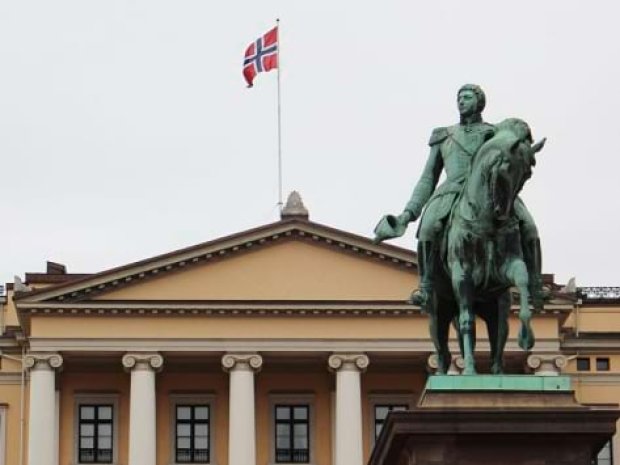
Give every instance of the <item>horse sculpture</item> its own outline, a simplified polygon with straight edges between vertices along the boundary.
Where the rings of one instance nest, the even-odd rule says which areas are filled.
[[[475,340],[475,315],[481,317],[487,324],[491,349],[491,373],[498,374],[503,372],[503,352],[508,335],[508,321],[511,305],[510,288],[514,286],[519,290],[521,327],[518,337],[519,346],[525,350],[532,349],[535,338],[530,325],[531,311],[529,306],[528,273],[523,257],[518,223],[513,212],[515,203],[521,201],[516,197],[531,174],[531,169],[535,164],[535,154],[543,148],[545,139],[534,145],[529,127],[524,121],[512,118],[500,123],[494,136],[483,144],[473,159],[470,173],[454,206],[446,226],[442,249],[435,267],[434,294],[429,310],[431,334],[437,351],[438,373],[446,373],[451,361],[448,343],[449,325],[455,322],[464,363],[463,374],[475,374],[474,352]]]

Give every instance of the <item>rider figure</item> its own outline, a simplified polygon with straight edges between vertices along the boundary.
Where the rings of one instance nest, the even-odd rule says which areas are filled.
[[[437,127],[432,133],[429,143],[431,148],[429,157],[422,174],[403,212],[397,218],[398,225],[404,229],[407,224],[419,218],[425,206],[417,234],[418,242],[418,260],[421,279],[419,288],[411,296],[411,302],[427,309],[432,295],[434,266],[446,220],[466,178],[469,174],[472,158],[481,146],[495,134],[494,126],[482,120],[482,112],[485,106],[486,100],[483,90],[478,85],[466,84],[459,89],[457,96],[458,109],[460,114],[460,123],[449,127]],[[521,200],[516,198],[514,215],[519,221],[523,253],[530,278],[530,292],[535,308],[542,308],[542,285],[540,241],[535,223]],[[446,180],[436,189],[440,175],[445,167]]]

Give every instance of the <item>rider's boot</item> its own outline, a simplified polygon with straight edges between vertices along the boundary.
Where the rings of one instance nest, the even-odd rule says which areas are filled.
[[[413,304],[421,307],[423,311],[428,311],[432,300],[434,261],[435,259],[434,246],[434,242],[430,241],[418,241],[418,264],[420,276],[420,285],[418,289],[414,290],[410,297],[409,302]]]
[[[538,310],[542,310],[544,305],[544,297],[542,274],[542,258],[539,238],[535,237],[535,238],[524,241],[523,246],[524,257],[529,277],[529,290],[533,307]]]

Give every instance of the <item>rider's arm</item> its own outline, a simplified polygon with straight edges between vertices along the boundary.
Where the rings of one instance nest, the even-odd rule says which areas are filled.
[[[411,197],[404,210],[403,215],[408,216],[408,221],[414,221],[419,217],[424,207],[430,198],[434,191],[444,166],[440,148],[442,141],[446,139],[447,135],[446,128],[438,128],[433,131],[429,144],[431,148],[430,154],[422,174],[414,189]]]

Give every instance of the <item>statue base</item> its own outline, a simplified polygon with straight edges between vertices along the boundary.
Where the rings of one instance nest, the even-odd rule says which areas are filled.
[[[430,376],[416,409],[406,412],[393,412],[389,415],[369,461],[370,465],[591,465],[592,459],[615,432],[620,412],[617,405],[584,406],[577,403],[570,385],[570,378],[565,376],[506,375],[502,376],[479,375],[475,376]]]

